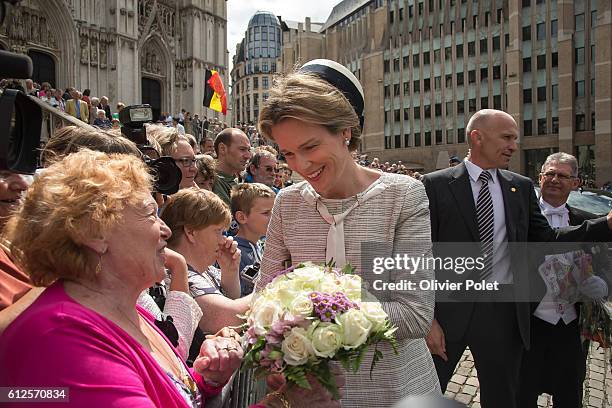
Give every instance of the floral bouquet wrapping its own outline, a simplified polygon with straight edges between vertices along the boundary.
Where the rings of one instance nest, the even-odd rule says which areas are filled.
[[[309,263],[299,265],[291,271],[276,277],[256,297],[247,315],[246,332],[247,350],[242,367],[248,369],[254,368],[257,377],[273,373],[282,373],[288,381],[304,388],[310,388],[306,375],[312,375],[338,400],[339,392],[329,365],[329,361],[339,361],[345,369],[354,372],[358,370],[369,346],[375,347],[370,373],[383,354],[377,347],[380,342],[388,342],[396,352],[397,343],[394,334],[397,328],[393,327],[380,303],[376,301],[362,302],[361,278],[351,273],[353,268],[348,266],[339,271],[326,266],[317,266]]]

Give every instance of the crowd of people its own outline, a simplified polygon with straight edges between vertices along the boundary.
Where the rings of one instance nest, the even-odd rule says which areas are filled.
[[[363,243],[374,242],[381,256],[432,257],[435,253],[434,242],[492,244],[502,242],[611,241],[612,214],[596,219],[567,207],[567,196],[577,185],[577,163],[573,156],[561,152],[550,156],[542,168],[540,179],[542,197],[536,197],[531,180],[505,169],[517,148],[518,128],[512,116],[502,111],[484,109],[472,116],[465,130],[471,152],[465,160],[451,158],[449,168],[421,176],[400,161],[392,163],[356,154],[360,142],[364,100],[362,87],[352,73],[334,61],[316,60],[275,81],[256,124],[229,127],[215,119],[200,118],[185,111],[146,125],[147,152],[172,158],[182,174],[178,193],[166,195],[154,191],[155,180],[142,158],[143,152],[108,121],[113,115],[108,99],[70,88],[66,93],[26,82],[26,93],[44,99],[98,129],[67,126],[55,132],[42,152],[43,167],[32,180],[9,170],[0,170],[0,366],[0,386],[68,387],[73,406],[208,407],[222,399],[245,353],[237,328],[256,295],[276,273],[301,262],[348,264],[365,277]],[[536,408],[538,395],[551,392],[557,406],[580,407],[585,358],[578,317],[580,306],[544,288],[539,302],[496,302],[494,298],[443,303],[429,290],[394,291],[381,302],[396,330],[396,353],[388,344],[378,347],[385,357],[371,371],[335,372],[343,397],[334,401],[322,385],[310,378],[311,390],[288,385],[282,374],[267,376],[268,392],[254,407],[389,407],[406,397],[424,395],[440,399],[466,347],[472,351],[480,382],[480,404],[486,408]],[[529,273],[530,266],[502,251],[476,278],[500,283],[508,292]],[[587,302],[607,297],[609,262],[577,285]],[[413,270],[394,269],[394,280],[433,281],[438,271],[422,264]],[[376,351],[369,349],[364,360],[370,360]],[[293,182],[293,171],[304,181]],[[95,120],[87,115],[96,107]]]

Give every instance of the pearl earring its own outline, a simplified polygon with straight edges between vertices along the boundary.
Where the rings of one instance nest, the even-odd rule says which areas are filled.
[[[346,139],[345,142],[345,143],[347,146],[350,145],[350,139]]]

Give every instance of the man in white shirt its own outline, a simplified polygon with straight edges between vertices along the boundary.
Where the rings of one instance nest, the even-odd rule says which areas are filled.
[[[173,117],[172,119],[173,125],[177,130],[180,135],[184,135],[186,134],[185,129],[183,125],[179,123],[179,118],[177,117]]]
[[[538,396],[545,392],[553,396],[555,407],[577,408],[582,406],[583,389],[586,367],[586,351],[581,342],[579,322],[579,305],[562,298],[548,289],[531,317],[531,349],[523,354],[517,406],[526,408],[537,407]],[[577,159],[568,153],[555,153],[548,157],[542,167],[539,180],[541,189],[539,204],[543,214],[552,228],[560,228],[579,224],[596,216],[567,206],[567,202],[570,192],[578,187],[580,182],[577,176]],[[577,289],[585,301],[601,299],[608,295],[608,287],[607,282],[596,274],[578,282]],[[556,257],[562,262],[573,262],[573,258],[568,254],[546,256],[550,262],[550,257]],[[604,264],[604,269],[610,266],[606,258],[597,265]],[[594,268],[594,272],[608,272],[601,268]],[[607,256],[604,250],[597,260]]]

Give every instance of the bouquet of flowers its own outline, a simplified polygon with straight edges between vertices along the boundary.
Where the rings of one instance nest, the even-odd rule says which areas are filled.
[[[254,368],[257,376],[273,373],[282,373],[288,382],[309,389],[308,374],[313,376],[338,400],[339,393],[329,366],[329,361],[339,361],[346,370],[357,372],[368,348],[374,345],[375,349],[370,371],[370,375],[377,361],[383,357],[377,345],[382,342],[388,342],[397,354],[397,342],[394,336],[395,331],[380,303],[368,296],[369,301],[362,301],[361,277],[352,274],[352,268],[348,265],[340,271],[328,266],[318,266],[309,263],[301,264],[289,271],[277,276],[259,293],[246,317],[246,352],[242,368],[249,369]]]

